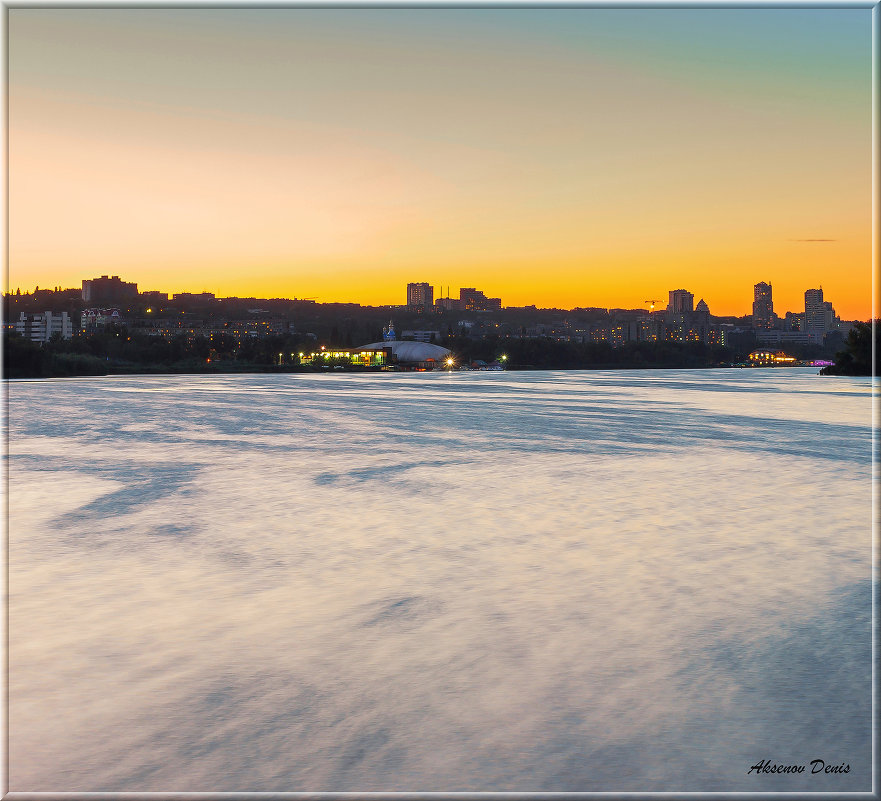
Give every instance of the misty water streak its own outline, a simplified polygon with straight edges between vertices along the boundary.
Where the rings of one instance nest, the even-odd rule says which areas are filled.
[[[559,791],[870,790],[871,379],[820,378],[813,369],[583,372],[108,377],[9,383],[9,599],[10,789],[14,791],[389,791],[466,790]],[[748,769],[765,758],[779,764],[850,764],[847,774],[758,775]]]

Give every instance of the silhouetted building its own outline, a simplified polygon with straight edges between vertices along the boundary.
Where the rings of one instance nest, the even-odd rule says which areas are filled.
[[[747,329],[732,325],[722,324],[720,327],[725,345],[733,350],[736,358],[745,358],[748,353],[756,348],[757,342],[757,334],[756,330],[751,328]]]
[[[446,311],[463,311],[465,307],[462,301],[456,298],[442,297],[435,300],[435,305],[437,309],[442,309]]]
[[[840,321],[835,314],[835,312],[831,302],[825,301],[823,305],[824,307],[824,329],[826,333],[834,329]]]
[[[173,295],[173,300],[178,303],[197,305],[203,305],[208,304],[215,300],[215,296],[213,293],[205,292],[199,293],[177,293]]]
[[[407,288],[407,306],[415,310],[424,310],[429,309],[433,306],[434,298],[433,288],[429,283],[423,282],[421,283],[408,283]]]
[[[675,314],[684,313],[688,313],[693,311],[693,301],[694,295],[686,290],[678,289],[669,292],[669,301],[667,311]]]
[[[823,333],[827,330],[826,323],[826,306],[823,299],[823,292],[822,287],[818,289],[810,289],[805,292],[805,304],[804,331],[810,333]]]
[[[817,345],[822,346],[824,342],[824,332],[791,331],[786,331],[766,329],[756,329],[756,340],[759,344],[764,345],[780,344],[781,345],[789,344],[800,345]]]
[[[137,299],[138,295],[137,284],[124,282],[117,276],[109,277],[105,275],[101,277],[82,281],[82,300],[87,303],[103,304],[120,303]]]
[[[144,291],[139,293],[139,298],[143,303],[158,304],[167,303],[169,299],[168,293],[156,291]]]
[[[804,314],[802,313],[787,312],[784,319],[783,330],[788,331],[802,331],[804,328]]]
[[[651,315],[639,319],[636,324],[636,334],[635,339],[642,341],[657,341],[663,338],[663,323],[661,318],[656,315]]]
[[[689,316],[690,318],[691,340],[705,342],[709,341],[709,336],[711,328],[710,323],[710,311],[707,303],[702,298],[696,306],[694,312]]]
[[[769,329],[774,327],[774,317],[772,295],[772,284],[761,282],[754,285],[753,320],[753,326],[758,329]]]
[[[698,312],[694,308],[694,295],[683,289],[669,291],[669,302],[664,315],[664,340],[684,342],[693,341],[704,341],[709,323],[709,309],[704,301],[700,300]]]
[[[666,341],[689,342],[706,341],[708,328],[708,324],[701,318],[702,316],[693,312],[671,313],[667,315],[665,322],[665,337]]]
[[[501,298],[489,298],[481,291],[471,288],[460,288],[460,301],[464,310],[469,311],[496,311],[501,309]]]

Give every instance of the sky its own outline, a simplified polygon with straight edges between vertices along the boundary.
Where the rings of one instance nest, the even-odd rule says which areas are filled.
[[[406,283],[426,281],[436,287],[476,287],[508,306],[639,308],[679,287],[691,291],[718,315],[750,313],[755,282],[773,283],[775,312],[804,310],[804,290],[821,286],[843,319],[868,319],[872,312],[871,8],[496,8],[322,9],[46,8],[8,9],[9,288],[78,287],[83,279],[111,273],[146,290],[386,304],[406,303]]]

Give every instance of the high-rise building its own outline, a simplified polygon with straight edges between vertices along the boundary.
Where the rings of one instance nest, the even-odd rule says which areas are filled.
[[[124,282],[117,276],[110,277],[104,275],[100,277],[82,281],[82,300],[87,303],[116,303],[131,300],[136,300],[138,295],[137,284]]]
[[[824,303],[822,287],[818,289],[810,289],[805,292],[805,304],[804,331],[808,333],[825,333],[826,329],[826,307]]]
[[[774,325],[774,318],[772,294],[772,285],[769,283],[761,282],[754,285],[754,296],[752,316],[753,316],[753,327],[759,329],[771,329]]]
[[[840,322],[836,315],[831,302],[825,300],[824,305],[824,326],[826,333],[837,327],[837,323]]]
[[[432,307],[434,302],[433,295],[433,287],[428,283],[423,282],[419,283],[408,283],[407,288],[407,306],[413,309],[421,308],[426,309]]]
[[[693,311],[694,294],[682,289],[669,291],[669,301],[667,311],[673,313],[689,313]]]

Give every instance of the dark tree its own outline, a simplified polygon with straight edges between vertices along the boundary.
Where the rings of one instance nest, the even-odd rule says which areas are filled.
[[[857,322],[849,333],[845,345],[845,350],[838,352],[835,357],[835,365],[821,369],[821,374],[830,375],[868,376],[873,374],[872,344],[874,339],[876,350],[881,342],[881,321],[876,321],[877,324],[873,338],[873,326],[869,323]]]

